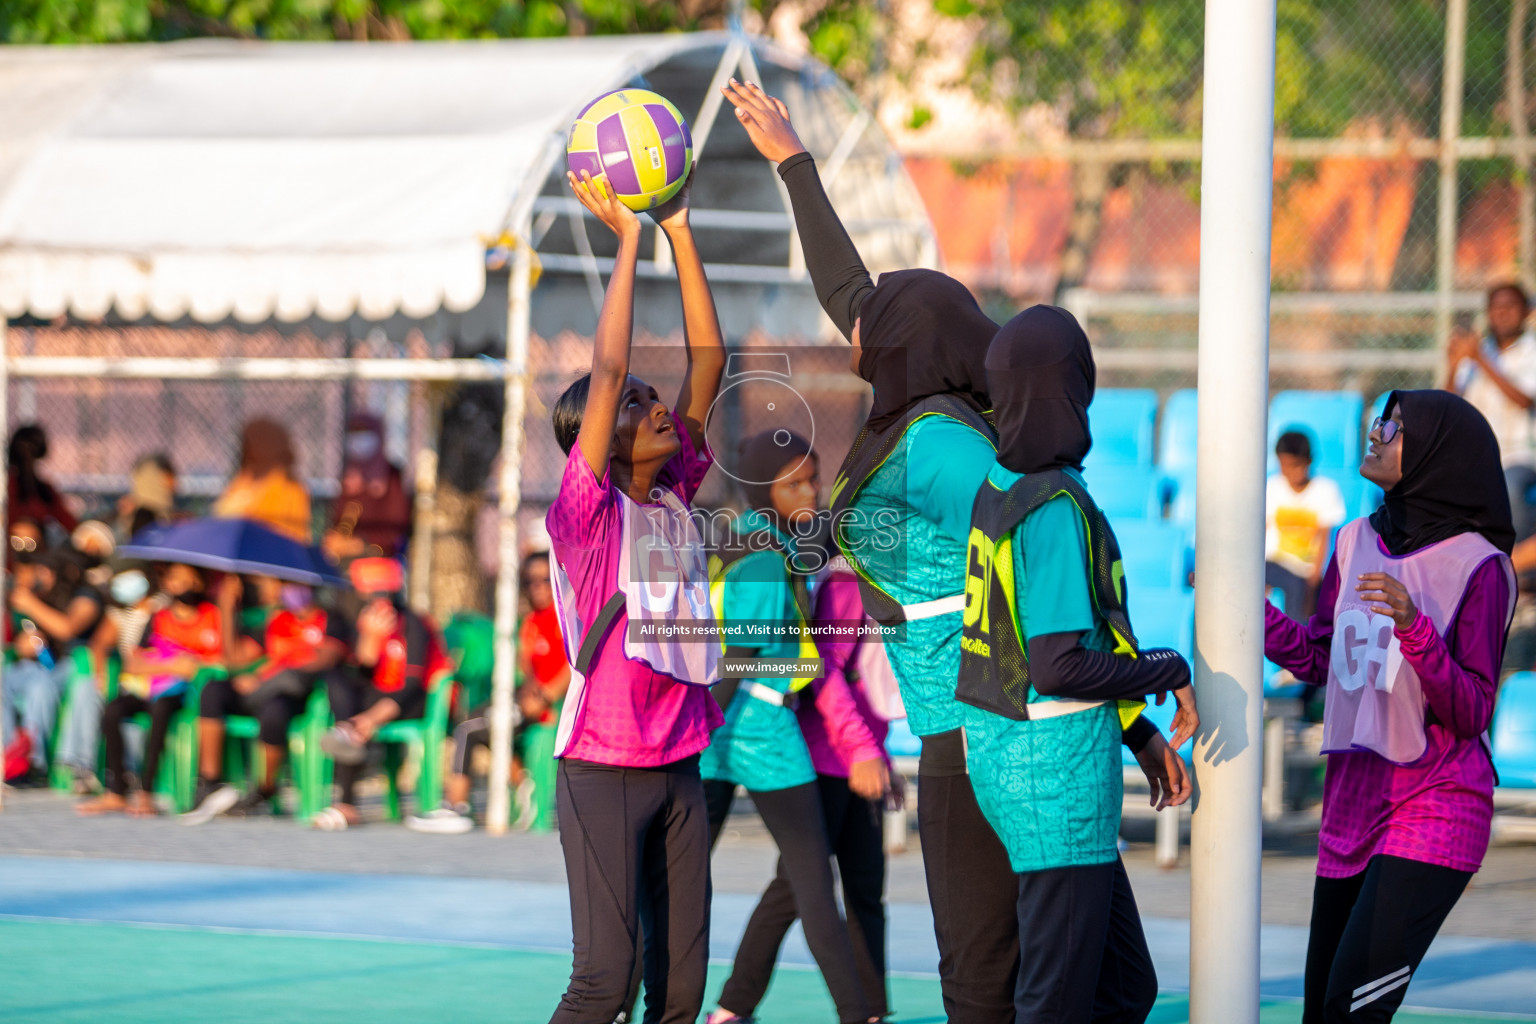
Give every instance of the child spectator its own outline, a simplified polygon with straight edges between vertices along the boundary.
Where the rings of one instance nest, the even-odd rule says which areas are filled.
[[[243,431],[238,471],[214,505],[213,514],[219,517],[253,519],[306,544],[310,542],[312,532],[310,498],[304,486],[294,475],[295,456],[287,430],[272,420],[258,418],[247,423]]]
[[[177,563],[165,568],[162,587],[172,604],[154,614],[140,644],[125,659],[119,682],[119,694],[105,706],[101,725],[106,747],[107,793],[76,806],[80,814],[91,815],[126,811],[134,817],[157,815],[153,795],[168,728],[173,715],[182,708],[188,683],[201,669],[222,664],[224,651],[219,607],[206,599],[204,575],[200,569]],[[147,711],[151,718],[137,791],[130,800],[124,745],[124,726],[128,718]]]
[[[253,633],[236,637],[234,625],[240,619],[239,600],[244,585],[237,576],[227,576],[219,595],[224,648],[231,665],[231,676],[210,681],[201,692],[198,723],[199,776],[195,807],[180,819],[187,825],[200,825],[221,814],[245,818],[265,811],[276,793],[278,773],[288,751],[288,731],[293,719],[303,713],[317,681],[339,664],[349,649],[350,631],[341,615],[318,607],[311,587],[292,583],[278,583],[277,606],[255,620]],[[236,787],[221,783],[227,716],[249,715],[259,720],[259,740],[263,749],[263,774],[243,796]],[[257,589],[270,591],[275,580]]]
[[[10,596],[10,609],[17,618],[15,640],[17,660],[4,669],[7,714],[3,721],[7,765],[21,760],[12,744],[25,746],[27,766],[16,784],[40,784],[45,783],[49,749],[61,697],[74,673],[73,650],[91,637],[102,617],[103,601],[99,592],[85,582],[86,558],[69,547],[52,552],[36,562],[25,575],[20,572]],[[11,718],[19,702],[19,731],[13,729]]]
[[[1346,512],[1341,490],[1335,480],[1311,476],[1312,452],[1307,434],[1293,430],[1280,434],[1275,449],[1280,471],[1269,478],[1266,487],[1266,587],[1278,589],[1284,597],[1284,611],[1299,623],[1308,617],[1326,563],[1332,532],[1344,523]]]
[[[380,728],[392,721],[418,719],[424,714],[427,695],[452,668],[443,644],[431,622],[406,608],[403,601],[403,574],[400,564],[392,559],[368,558],[354,560],[348,572],[363,605],[353,630],[352,664],[327,675],[328,694],[337,723],[322,740],[322,747],[335,761],[336,802],[316,816],[315,827],[334,832],[362,823],[354,797],[355,784],[367,754],[367,745]]]
[[[514,731],[515,824],[520,828],[552,828],[554,766],[551,744],[529,741],[545,738],[538,730],[553,731],[571,678],[561,638],[551,585],[548,553],[536,552],[525,558],[521,573],[525,595],[532,610],[520,627],[517,646],[520,677],[525,681],[516,693],[520,720]],[[489,747],[489,705],[480,706],[455,728],[452,770],[445,785],[443,806],[407,820],[407,827],[417,831],[442,834],[460,834],[472,830],[470,758],[475,747]]]

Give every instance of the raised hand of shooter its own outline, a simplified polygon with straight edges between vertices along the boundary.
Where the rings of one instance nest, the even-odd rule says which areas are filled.
[[[640,231],[640,223],[635,213],[618,198],[606,176],[593,179],[588,171],[583,170],[579,178],[571,172],[567,172],[568,180],[573,191],[578,199],[589,212],[621,238],[638,238]]]

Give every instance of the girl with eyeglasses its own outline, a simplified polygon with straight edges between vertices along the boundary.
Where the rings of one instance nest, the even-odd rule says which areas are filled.
[[[1490,725],[1505,639],[1517,592],[1509,557],[1514,535],[1497,442],[1486,420],[1468,402],[1446,391],[1394,391],[1372,429],[1360,473],[1385,491],[1384,503],[1372,514],[1342,528],[1318,596],[1317,613],[1300,624],[1267,606],[1265,655],[1304,682],[1326,686],[1323,750],[1328,756],[1310,937],[1305,972],[1304,1024],[1391,1021],[1427,948],[1481,862],[1489,841],[1495,775],[1484,733]]]

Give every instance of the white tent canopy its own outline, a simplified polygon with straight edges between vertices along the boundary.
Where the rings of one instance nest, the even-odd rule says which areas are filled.
[[[714,34],[427,44],[262,44],[208,39],[160,46],[8,48],[0,78],[0,253],[0,314],[97,319],[111,312],[127,319],[237,321],[412,317],[467,310],[485,294],[485,245],[508,228],[521,226],[559,156],[559,141],[574,112],[593,96],[679,59],[706,82],[732,37]],[[754,40],[770,70],[793,72],[813,65]],[[926,235],[927,224],[913,193],[902,204],[911,229]],[[556,258],[550,270],[581,270]],[[839,88],[851,116],[857,105]]]

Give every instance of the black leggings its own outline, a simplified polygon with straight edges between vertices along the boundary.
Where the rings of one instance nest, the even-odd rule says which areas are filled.
[[[885,980],[886,924],[884,901],[885,861],[880,804],[857,797],[849,788],[847,778],[819,775],[817,782],[828,839],[841,876],[848,931],[858,972],[870,1016],[885,1017],[889,1012]],[[722,991],[719,1003],[739,1015],[750,1017],[765,996],[782,941],[798,915],[796,897],[784,856],[780,856],[776,873],[750,917],[736,954],[732,972]]]
[[[799,913],[806,940],[836,1006],[840,1022],[864,1022],[871,1016],[851,938],[837,905],[830,863],[832,848],[824,823],[824,811],[817,783],[808,783],[782,790],[750,792],[756,808],[780,852],[779,871],[786,883],[793,909]],[[767,949],[767,933],[761,930],[755,937],[750,921],[738,958],[745,949],[749,975],[771,974],[778,943]],[[708,785],[711,847],[729,810],[734,784],[713,781]],[[745,981],[738,995],[728,983],[719,1004],[740,1016],[749,1015],[762,995],[751,993],[768,982]],[[747,947],[748,939],[761,940],[759,945]],[[752,922],[764,908],[761,901]],[[732,1000],[733,994],[742,1000],[742,1006]],[[765,901],[774,889],[771,882]],[[761,968],[766,956],[767,970]]]
[[[397,720],[419,719],[425,711],[425,693],[417,689],[408,694],[382,692],[355,672],[339,669],[323,675],[334,720],[341,722],[371,708],[384,699],[392,699],[401,704]],[[345,804],[353,804],[355,785],[364,768],[363,764],[349,765],[338,763],[334,766],[334,781],[338,790],[338,801]]]
[[[710,888],[704,799],[696,756],[655,768],[624,768],[565,758],[559,761],[556,790],[561,839],[570,890],[574,961],[568,988],[551,1018],[551,1024],[607,1024],[633,1004],[638,976],[637,954],[642,952],[647,1024],[694,1024],[702,1010],[708,959]]]
[[[1387,855],[1372,856],[1363,872],[1343,879],[1316,878],[1305,971],[1303,1024],[1383,1024],[1390,1021],[1403,1000],[1407,986],[1443,922],[1470,881],[1471,873]]]
[[[918,826],[939,954],[941,992],[947,1020],[954,1024],[1015,1024],[1015,988],[1019,970],[1018,882],[1004,847],[978,807],[966,770],[959,730],[923,738],[919,770]]]
[[[289,726],[305,709],[318,674],[290,671],[280,673],[273,680],[287,683],[287,688],[268,686],[255,694],[243,695],[238,692],[230,678],[217,678],[209,681],[203,688],[199,703],[199,717],[222,720],[232,715],[250,715],[259,721],[259,741],[265,745],[287,749]]]
[[[1017,919],[1021,953],[1015,1008],[1018,1020],[1038,1024],[1143,1024],[1153,1008],[1159,989],[1129,880],[1121,861],[1104,864],[1042,870],[1018,874]]]
[[[103,710],[102,731],[104,739],[108,790],[120,796],[125,795],[127,790],[123,728],[126,719],[147,711],[150,717],[150,729],[145,745],[140,785],[144,792],[153,794],[170,720],[183,706],[183,697],[180,693],[162,696],[150,701],[126,692],[108,702]]]

